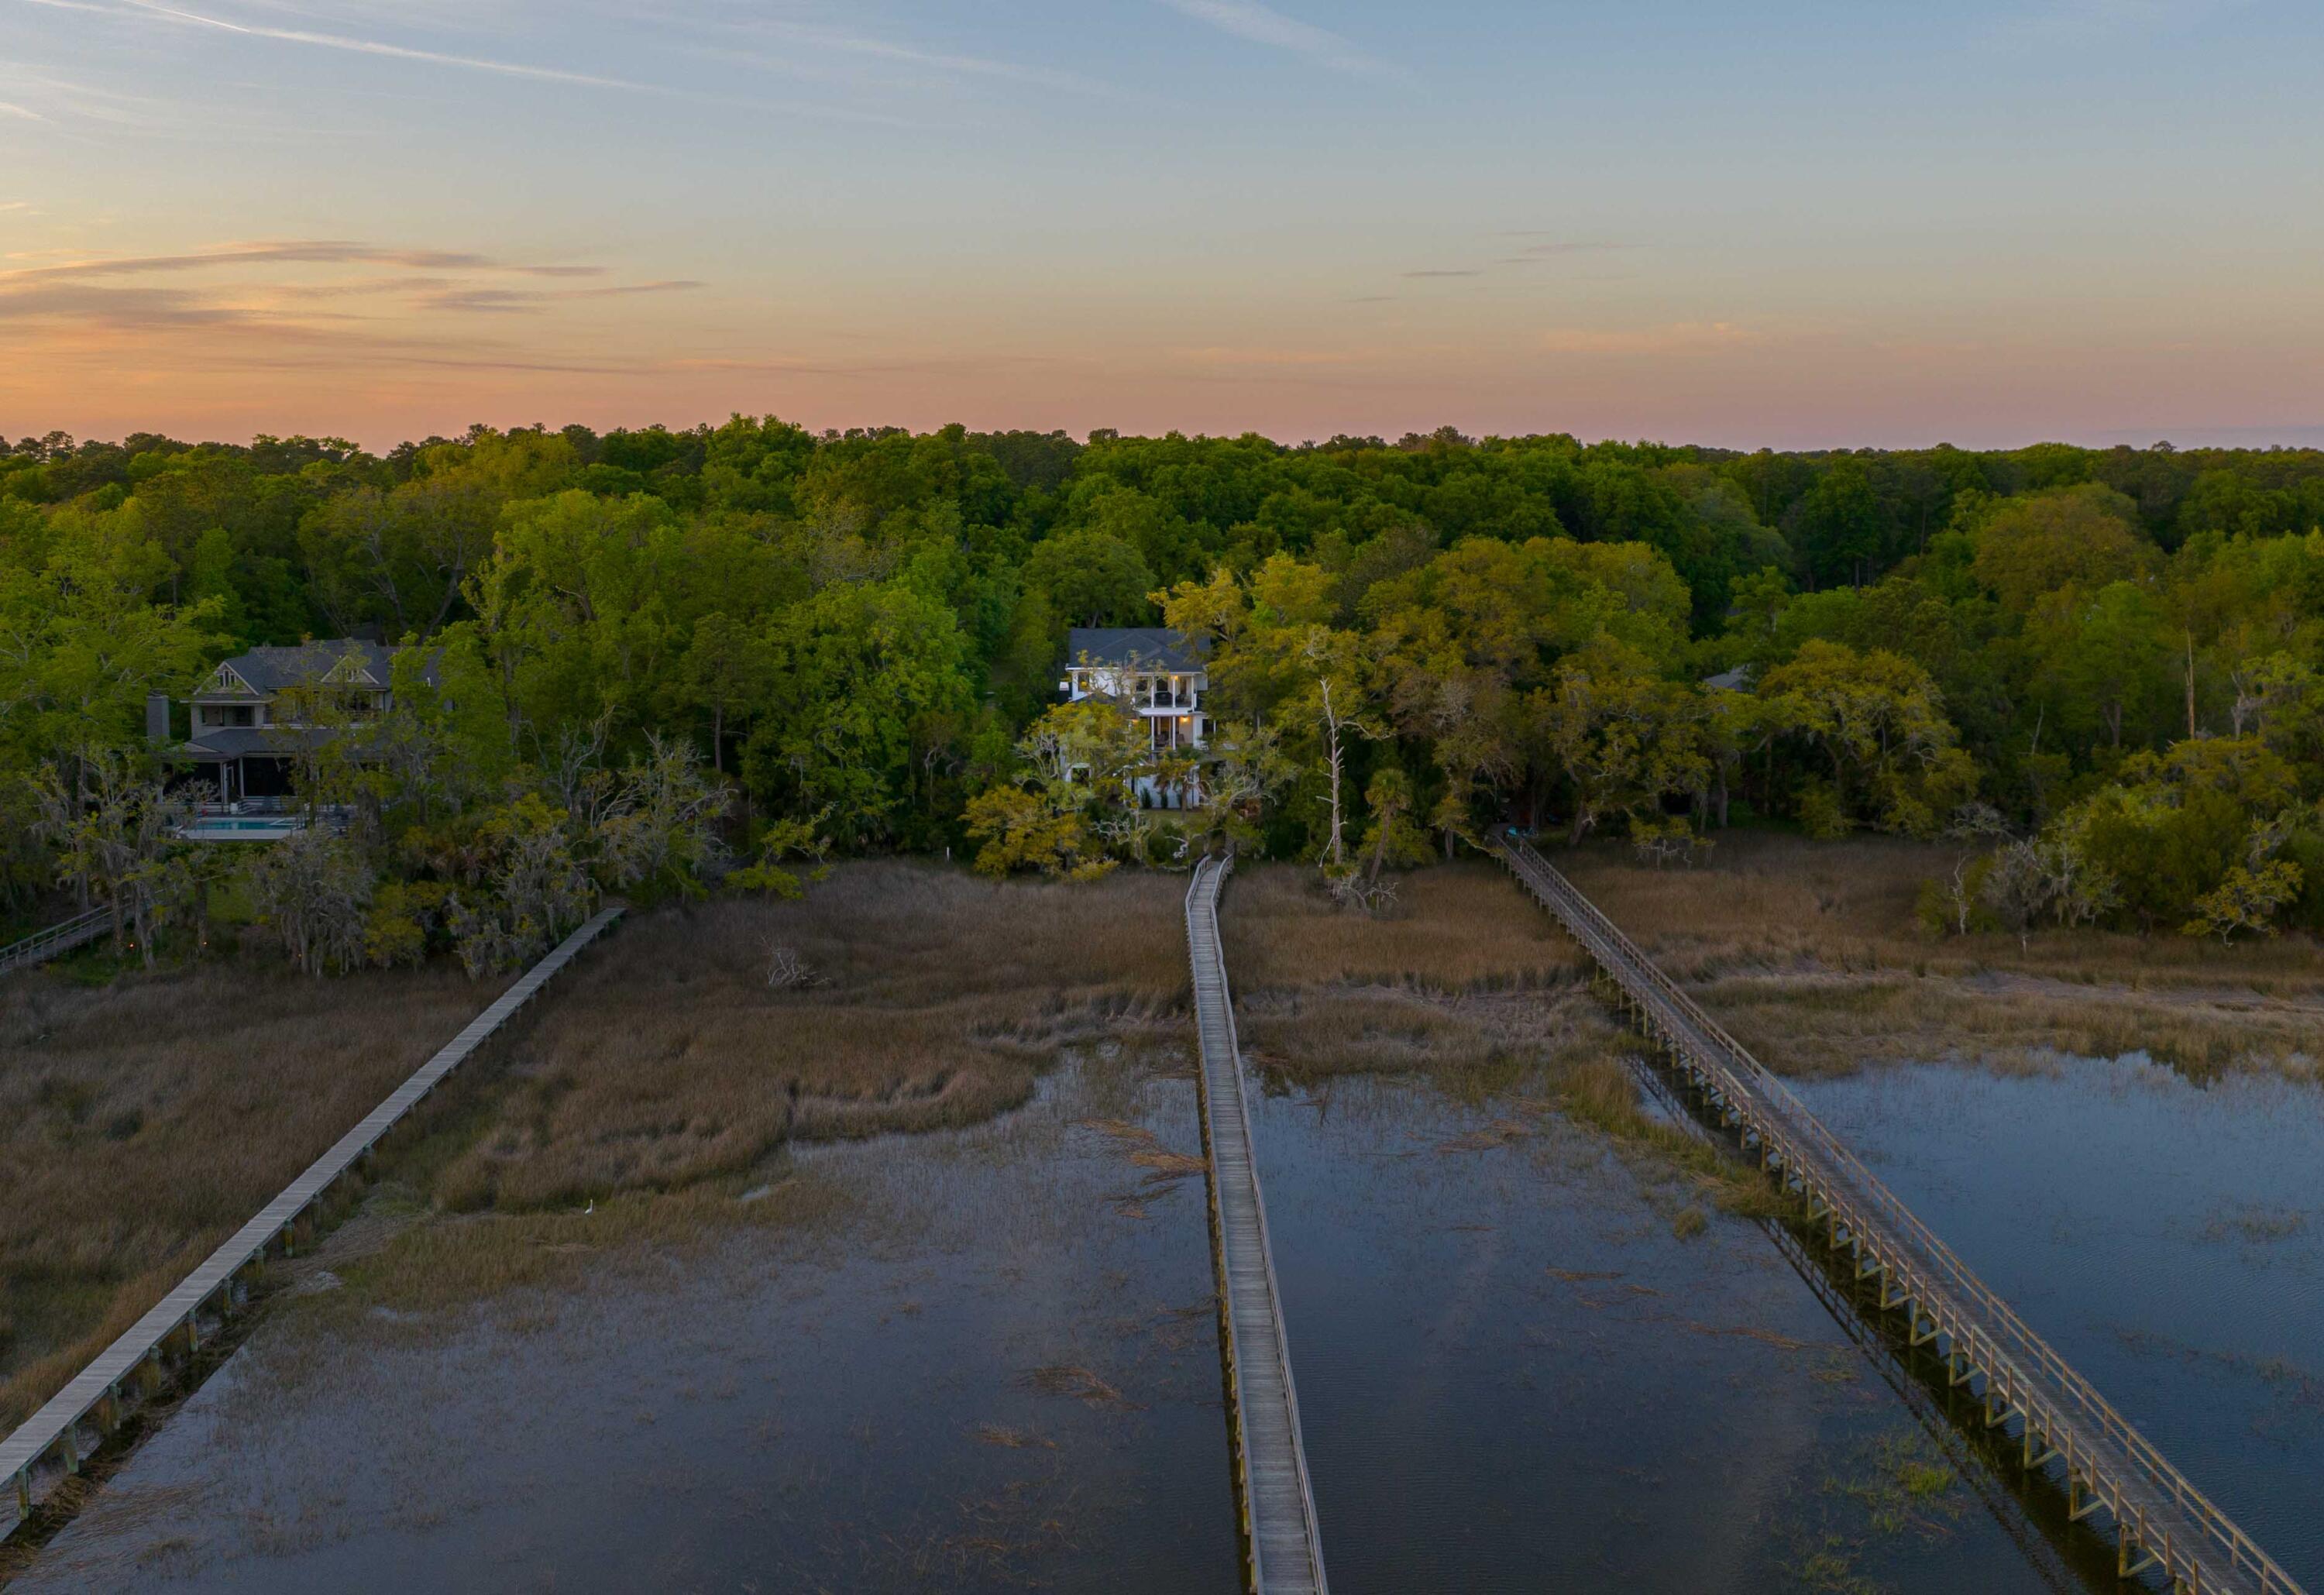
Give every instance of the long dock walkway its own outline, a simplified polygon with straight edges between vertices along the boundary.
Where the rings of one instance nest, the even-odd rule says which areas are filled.
[[[0,948],[0,972],[41,963],[104,936],[111,927],[110,909],[101,905]]]
[[[1916,1218],[1800,1101],[1672,981],[1606,917],[1527,844],[1512,838],[1498,847],[1503,862],[1587,952],[1620,994],[1641,1030],[1665,1048],[1674,1066],[1784,1188],[1802,1196],[1831,1249],[1852,1253],[1855,1279],[1876,1286],[1880,1313],[1903,1312],[1910,1346],[1934,1348],[1954,1388],[1965,1388],[1982,1401],[1986,1426],[2007,1433],[2025,1468],[2063,1484],[2074,1519],[2104,1511],[2115,1529],[2118,1571],[2126,1579],[2157,1572],[2171,1589],[2196,1595],[2301,1595],[2301,1587]]]
[[[1323,1595],[1327,1584],[1266,1218],[1248,1123],[1243,1075],[1217,924],[1216,903],[1231,862],[1209,858],[1196,866],[1185,903],[1201,1053],[1200,1083],[1214,1267],[1219,1285],[1222,1351],[1229,1388],[1229,1413],[1249,1588],[1257,1595]]]
[[[78,1471],[84,1453],[82,1426],[93,1419],[99,1440],[120,1421],[124,1390],[159,1386],[172,1347],[189,1359],[199,1344],[199,1314],[215,1305],[223,1314],[247,1269],[262,1262],[270,1247],[287,1242],[296,1226],[335,1183],[355,1167],[401,1120],[625,910],[618,902],[604,908],[538,963],[128,1330],[0,1444],[0,1479],[7,1479],[14,1510],[0,1538],[14,1533],[33,1512],[35,1472],[50,1458],[68,1475]]]

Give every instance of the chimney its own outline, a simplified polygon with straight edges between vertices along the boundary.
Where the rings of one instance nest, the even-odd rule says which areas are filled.
[[[166,692],[157,691],[149,692],[146,704],[146,733],[150,742],[165,743],[171,740],[171,701]]]

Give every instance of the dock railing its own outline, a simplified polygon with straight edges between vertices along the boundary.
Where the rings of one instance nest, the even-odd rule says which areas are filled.
[[[102,904],[0,948],[0,973],[42,963],[106,934],[111,923],[111,907]]]
[[[173,1356],[190,1360],[201,1343],[200,1314],[215,1306],[221,1317],[272,1248],[286,1247],[311,1211],[402,1119],[624,911],[625,904],[605,906],[531,968],[269,1203],[0,1444],[0,1480],[6,1480],[14,1510],[0,1535],[5,1539],[34,1515],[36,1472],[51,1461],[68,1476],[78,1471],[91,1447],[84,1449],[83,1425],[95,1420],[97,1444],[123,1421],[124,1395],[161,1388]]]
[[[1232,861],[1206,858],[1196,864],[1185,899],[1185,918],[1200,1053],[1198,1071],[1210,1216],[1233,1462],[1248,1586],[1254,1595],[1327,1595],[1328,1586],[1277,1275],[1247,1110],[1242,1067],[1216,913],[1219,893]]]
[[[1858,1278],[1879,1278],[1884,1310],[1907,1309],[1914,1345],[1941,1343],[1955,1386],[1982,1378],[1989,1427],[2021,1421],[2028,1468],[2064,1461],[2070,1510],[2077,1518],[2102,1507],[2114,1517],[2124,1573],[2155,1569],[2190,1595],[2218,1591],[2302,1595],[2301,1588],[1888,1189],[1803,1102],[1526,841],[1510,836],[1500,843],[1500,856],[1623,991],[1651,1034],[1669,1046],[1768,1167],[1811,1201],[1835,1245],[1855,1250]]]

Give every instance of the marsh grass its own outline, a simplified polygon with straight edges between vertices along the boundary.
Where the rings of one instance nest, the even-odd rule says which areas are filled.
[[[684,1261],[717,1240],[753,1227],[798,1233],[828,1224],[847,1210],[845,1196],[823,1179],[798,1174],[770,1184],[758,1200],[739,1203],[728,1193],[706,1187],[669,1194],[630,1194],[592,1203],[583,1209],[456,1215],[415,1212],[391,1229],[379,1244],[351,1254],[336,1244],[318,1254],[318,1261],[343,1276],[346,1288],[300,1298],[300,1306],[311,1327],[343,1327],[358,1315],[409,1324],[416,1334],[436,1333],[438,1315],[478,1303],[558,1288],[614,1260],[665,1266]]]
[[[1953,1465],[1927,1434],[1915,1431],[1871,1437],[1848,1446],[1817,1484],[1813,1500],[1801,1503],[1811,1519],[1787,1530],[1789,1581],[1796,1587],[1822,1595],[1873,1595],[1888,1586],[1864,1570],[1868,1558],[1892,1559],[1905,1549],[1923,1550],[1948,1539],[1971,1503]]]
[[[1713,862],[1702,869],[1652,870],[1612,845],[1549,852],[1548,857],[1771,1067],[1789,1072],[1842,1073],[1871,1059],[1960,1057],[2008,1065],[2054,1052],[2107,1056],[2137,1050],[2197,1077],[2251,1065],[2314,1075],[2324,1022],[2324,960],[2313,937],[2292,936],[2228,946],[2165,933],[2150,937],[2082,929],[2037,932],[2024,946],[2013,936],[1931,936],[1914,912],[1921,882],[1951,869],[1958,848],[1865,836],[1831,844],[1748,830],[1722,839]]]
[[[1237,871],[1222,906],[1222,927],[1245,1054],[1273,1080],[1323,1091],[1342,1074],[1396,1074],[1423,1076],[1454,1098],[1481,1108],[1497,1103],[1535,1119],[1550,1113],[1602,1132],[1651,1179],[1678,1184],[1671,1225],[1683,1239],[1708,1227],[1697,1201],[1744,1217],[1788,1217],[1795,1205],[1754,1169],[1683,1125],[1650,1111],[1640,1092],[1631,1039],[1589,983],[1582,954],[1498,865],[1471,862],[1422,871],[1404,880],[1397,912],[1381,920],[1339,907],[1318,886],[1312,870],[1267,865]],[[1487,1150],[1536,1133],[1526,1117],[1497,1116],[1437,1149],[1452,1153]]]
[[[481,1010],[501,989],[447,971],[363,974],[318,982],[256,960],[230,960],[178,973],[127,974],[102,988],[30,972],[0,981],[0,1429],[19,1423]]]
[[[325,1230],[353,1216],[321,1254],[350,1287],[300,1298],[300,1316],[318,1323],[372,1308],[422,1319],[453,1305],[557,1285],[594,1257],[668,1254],[741,1227],[813,1228],[840,1199],[784,1156],[792,1143],[972,1125],[1026,1101],[1038,1074],[1067,1047],[1094,1042],[1136,1057],[1183,1051],[1185,972],[1178,878],[1140,874],[1074,889],[991,883],[955,871],[887,862],[845,865],[802,903],[724,902],[642,915],[619,930],[432,1096],[382,1151],[388,1183],[321,1214]],[[93,989],[37,976],[0,984],[0,1423],[21,1421],[447,1039],[498,991],[438,970],[306,981],[246,960]],[[772,937],[796,948],[818,983],[770,989],[764,953]],[[1167,1184],[1186,1172],[1157,1147],[1141,1160],[1147,1177]]]
[[[1028,1370],[1019,1380],[1028,1388],[1043,1395],[1076,1400],[1092,1406],[1136,1410],[1139,1405],[1124,1396],[1120,1390],[1094,1371],[1081,1365],[1049,1365]]]
[[[641,917],[609,945],[595,974],[564,991],[510,1059],[484,1127],[432,1176],[432,1194],[451,1210],[519,1212],[578,1205],[631,1191],[672,1191],[747,1175],[789,1144],[967,1126],[1020,1104],[1064,1048],[1101,1042],[1134,1048],[1175,1046],[1187,985],[1177,878],[1130,874],[1077,888],[994,884],[956,871],[890,861],[847,865],[798,903],[725,901]],[[819,982],[770,989],[763,964],[770,938],[795,948]]]
[[[1250,1061],[1277,1081],[1311,1085],[1342,1074],[1425,1074],[1479,1101],[1532,1072],[1594,1053],[1614,1032],[1587,991],[1579,955],[1496,867],[1472,862],[1406,877],[1397,912],[1379,919],[1339,907],[1321,890],[1314,871],[1286,865],[1246,867],[1234,876],[1222,906],[1222,927],[1241,1041]]]
[[[1341,908],[1322,890],[1314,869],[1289,865],[1243,866],[1231,880],[1221,912],[1237,997],[1273,988],[1333,986],[1409,987],[1440,996],[1563,989],[1581,980],[1585,967],[1579,953],[1496,863],[1464,860],[1404,877],[1396,909],[1381,919]]]
[[[1915,1432],[1881,1437],[1854,1452],[1846,1459],[1851,1465],[1846,1473],[1826,1476],[1822,1489],[1861,1507],[1870,1532],[1884,1536],[1910,1534],[1929,1539],[1942,1536],[1967,1508],[1968,1501],[1952,1464],[1925,1434]]]

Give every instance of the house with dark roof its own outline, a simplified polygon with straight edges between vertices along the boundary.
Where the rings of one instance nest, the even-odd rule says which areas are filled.
[[[226,803],[289,796],[295,757],[319,740],[355,733],[392,707],[392,663],[395,650],[381,643],[355,639],[334,639],[282,647],[261,647],[221,662],[189,700],[191,733],[176,756],[217,787]],[[422,668],[425,678],[435,681],[433,661]],[[161,731],[168,733],[164,704]]]
[[[1074,628],[1068,632],[1066,666],[1057,688],[1072,702],[1103,697],[1140,720],[1157,758],[1192,760],[1207,744],[1210,723],[1202,704],[1208,687],[1206,641],[1165,628]],[[1198,778],[1167,785],[1152,777],[1141,777],[1133,784],[1140,801],[1159,807],[1197,807],[1204,800]]]

